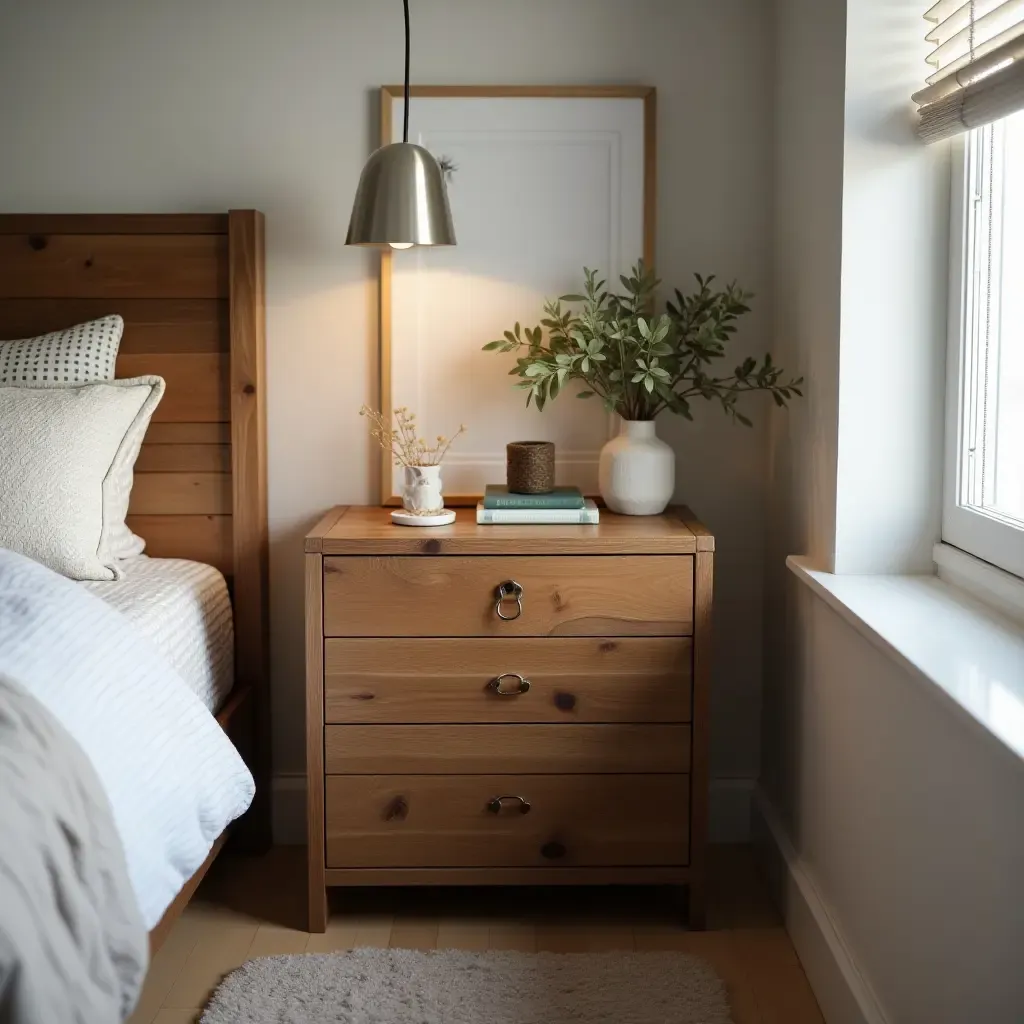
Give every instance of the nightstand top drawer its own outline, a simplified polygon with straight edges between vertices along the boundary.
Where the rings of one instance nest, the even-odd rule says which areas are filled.
[[[556,555],[685,554],[714,550],[714,538],[686,507],[674,508],[659,516],[620,516],[602,508],[600,525],[594,526],[491,526],[475,524],[475,509],[457,509],[457,521],[450,526],[419,529],[392,525],[387,509],[352,506],[336,508],[306,537],[306,552],[341,555],[399,555],[520,554]]]
[[[497,557],[458,556],[443,558],[331,556],[323,559],[324,635],[329,637],[466,636],[524,637],[529,636],[681,636],[693,633],[693,556],[531,556],[509,555]],[[499,606],[498,591],[504,585],[506,594]]]

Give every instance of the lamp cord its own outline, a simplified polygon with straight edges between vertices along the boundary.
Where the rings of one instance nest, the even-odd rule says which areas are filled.
[[[408,143],[409,125],[410,83],[410,25],[409,0],[403,0],[405,27],[405,66],[404,89],[403,134],[403,142]]]

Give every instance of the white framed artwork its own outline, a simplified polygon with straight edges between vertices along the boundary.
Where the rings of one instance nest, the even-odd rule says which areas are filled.
[[[544,299],[582,290],[584,266],[599,269],[612,286],[641,258],[653,265],[655,190],[655,91],[646,87],[412,87],[409,138],[451,166],[447,186],[458,245],[381,254],[381,410],[386,418],[403,405],[416,412],[423,436],[450,435],[464,422],[468,430],[444,459],[443,480],[447,505],[474,503],[487,484],[505,481],[505,446],[509,441],[546,440],[556,444],[556,474],[559,485],[576,484],[587,493],[596,493],[599,451],[612,430],[611,418],[598,403],[576,401],[569,390],[541,412],[526,406],[524,392],[513,387],[514,356],[481,350],[517,322],[534,327],[541,320]],[[382,141],[400,141],[404,103],[401,86],[382,89]],[[399,505],[400,479],[386,452],[382,464],[382,502]]]

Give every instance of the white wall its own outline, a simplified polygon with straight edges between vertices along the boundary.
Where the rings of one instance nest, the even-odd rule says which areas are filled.
[[[967,728],[924,684],[881,653],[784,569],[786,554],[807,554],[823,570],[845,572],[927,572],[938,529],[946,262],[942,253],[948,204],[948,153],[916,142],[909,97],[923,68],[919,0],[777,0],[775,7],[776,99],[774,328],[779,356],[809,375],[808,401],[789,415],[773,414],[769,466],[763,742],[760,794],[776,848],[786,856],[787,923],[826,1017],[833,1024],[953,1024],[1019,1022],[1024,1001],[1020,964],[1024,919],[1012,889],[1024,866],[1020,764]]]
[[[375,501],[374,458],[355,410],[375,395],[376,269],[373,255],[343,247],[350,205],[362,163],[376,141],[376,87],[401,79],[401,20],[399,0],[167,0],[161,3],[132,0],[0,0],[0,209],[8,211],[183,211],[255,206],[267,214],[269,446],[275,757],[277,771],[303,770],[301,537],[326,506]],[[759,349],[767,336],[770,124],[769,5],[759,0],[419,0],[413,6],[413,75],[420,83],[638,83],[658,87],[658,265],[663,278],[681,284],[693,270],[738,278],[760,296],[741,343]],[[711,409],[693,425],[665,425],[678,453],[678,493],[708,521],[718,537],[713,773],[751,779],[758,761],[764,436],[730,426]],[[767,414],[761,402],[753,416],[762,427]]]
[[[839,932],[849,966],[856,966],[854,990],[877,1017],[851,1015],[846,991],[833,978],[795,898],[789,927],[829,1024],[868,1020],[896,1024],[1018,1024],[1024,1014],[1024,916],[1016,888],[1024,866],[1024,772],[1018,758],[996,741],[988,742],[948,706],[936,687],[903,669],[867,641],[795,577],[790,577],[787,598],[793,671],[778,694],[788,711],[777,737],[783,756],[775,773],[763,780],[771,807],[796,855],[793,866],[812,893],[812,910],[822,911]]]

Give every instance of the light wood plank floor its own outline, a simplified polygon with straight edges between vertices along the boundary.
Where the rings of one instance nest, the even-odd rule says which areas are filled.
[[[295,953],[343,950],[359,946],[412,948],[509,949],[529,951],[682,950],[706,958],[727,983],[735,1024],[825,1024],[798,959],[756,872],[751,851],[745,847],[714,847],[710,863],[713,867],[707,932],[688,932],[673,911],[671,893],[652,889],[470,890],[428,889],[334,891],[333,915],[325,935],[308,935],[302,922],[305,878],[304,849],[285,847],[257,859],[221,856],[153,961],[139,1007],[129,1024],[188,1024],[197,1020],[210,994],[223,975],[253,957]]]

